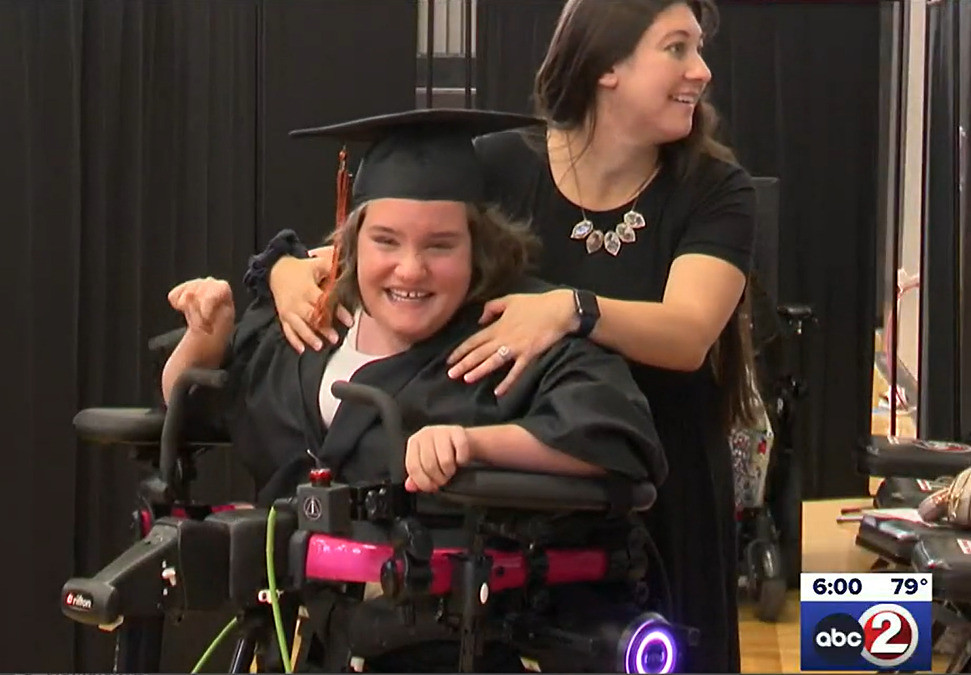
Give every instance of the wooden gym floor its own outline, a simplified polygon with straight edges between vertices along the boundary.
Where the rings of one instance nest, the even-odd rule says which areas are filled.
[[[876,558],[855,545],[854,540],[858,525],[854,523],[839,524],[835,521],[842,507],[873,504],[869,499],[852,500],[828,500],[804,502],[802,520],[804,533],[812,533],[811,537],[803,536],[803,570],[811,572],[856,571],[867,571]],[[789,591],[784,613],[775,624],[761,622],[754,615],[753,606],[744,600],[740,608],[741,657],[742,673],[800,673],[799,620],[798,590]],[[890,425],[889,410],[879,408],[879,396],[888,389],[887,381],[876,366],[874,372],[872,428],[874,434],[888,434]],[[897,413],[896,434],[900,436],[913,436],[915,427],[912,418],[904,413]],[[938,664],[939,657],[935,656],[935,671],[943,673],[944,663]],[[875,479],[871,481],[871,494],[880,481]]]

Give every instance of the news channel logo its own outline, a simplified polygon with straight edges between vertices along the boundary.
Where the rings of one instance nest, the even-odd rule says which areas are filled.
[[[801,668],[808,671],[874,671],[879,670],[930,671],[932,655],[930,574],[869,573],[856,575],[836,574],[803,574],[801,601]]]

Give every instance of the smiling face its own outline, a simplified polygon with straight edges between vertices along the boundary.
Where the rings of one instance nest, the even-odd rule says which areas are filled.
[[[446,325],[465,300],[472,278],[472,244],[466,205],[462,202],[379,199],[368,203],[359,232],[357,250],[357,283],[365,310],[390,339],[404,346],[426,339]]]
[[[661,11],[641,37],[633,53],[613,66],[599,81],[601,105],[609,109],[611,117],[621,122],[626,129],[638,131],[645,141],[656,144],[670,143],[686,137],[692,131],[692,120],[697,103],[711,79],[711,72],[701,55],[702,29],[694,13],[685,3],[677,3]]]

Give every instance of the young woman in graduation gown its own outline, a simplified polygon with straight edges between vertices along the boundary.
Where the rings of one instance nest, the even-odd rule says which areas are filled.
[[[536,80],[535,100],[547,126],[545,133],[501,132],[478,139],[477,146],[488,172],[492,197],[512,216],[528,218],[543,242],[538,275],[547,281],[581,290],[509,295],[487,304],[482,319],[491,323],[451,353],[448,375],[472,385],[501,371],[500,397],[512,389],[527,367],[563,334],[579,334],[628,358],[637,383],[649,399],[670,466],[669,478],[649,519],[672,586],[676,619],[701,630],[701,645],[687,657],[686,669],[697,672],[738,672],[740,668],[736,592],[737,578],[732,470],[726,434],[732,422],[752,422],[745,372],[751,359],[743,294],[750,265],[755,218],[755,194],[748,174],[734,160],[729,150],[712,139],[715,115],[704,94],[712,76],[701,54],[705,37],[716,23],[714,4],[706,0],[568,0]],[[312,269],[326,262],[286,258],[273,269],[269,285],[288,337],[295,347],[321,340],[304,321],[315,294]],[[500,348],[512,354],[512,366],[496,355]]]
[[[259,298],[237,319],[228,282],[209,278],[187,281],[170,291],[170,303],[185,315],[189,328],[163,369],[162,386],[165,400],[180,373],[189,367],[224,367],[230,372],[228,425],[235,449],[243,455],[256,480],[262,503],[290,494],[316,462],[330,467],[341,482],[370,481],[387,477],[389,447],[375,407],[335,400],[329,386],[338,379],[375,386],[394,397],[403,408],[408,439],[406,454],[407,488],[431,493],[446,483],[459,465],[475,462],[541,472],[582,475],[608,474],[663,484],[667,466],[646,400],[633,381],[624,359],[585,340],[565,337],[530,364],[507,394],[497,398],[498,372],[470,385],[447,377],[447,355],[478,330],[484,302],[514,290],[551,287],[523,277],[532,238],[528,230],[483,207],[486,184],[472,144],[472,131],[522,123],[522,118],[472,111],[448,113],[416,112],[315,129],[313,133],[374,141],[354,184],[355,206],[338,232],[340,273],[326,302],[330,313],[339,306],[355,312],[353,327],[342,329],[337,343],[320,350],[294,351],[285,339],[270,298]]]

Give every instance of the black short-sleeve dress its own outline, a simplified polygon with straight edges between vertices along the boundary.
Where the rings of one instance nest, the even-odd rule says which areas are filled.
[[[635,230],[636,241],[622,244],[616,257],[602,248],[589,254],[586,240],[570,238],[576,224],[584,219],[581,209],[563,196],[554,183],[541,138],[527,138],[520,130],[489,135],[476,140],[480,156],[488,167],[491,196],[509,216],[529,220],[543,241],[538,275],[546,281],[590,290],[603,297],[626,300],[661,301],[672,262],[681,254],[698,253],[722,258],[747,273],[750,265],[755,218],[755,194],[749,175],[739,166],[706,157],[687,181],[679,181],[666,166],[636,201],[636,210],[644,216],[644,226]],[[685,667],[695,672],[738,672],[740,668],[737,609],[737,572],[732,467],[727,439],[718,422],[721,396],[709,362],[696,372],[684,373],[631,363],[633,375],[650,402],[671,471],[648,518],[671,586],[675,616],[670,618],[701,629],[700,647],[691,653]],[[599,232],[615,231],[631,204],[610,212],[585,212]]]

